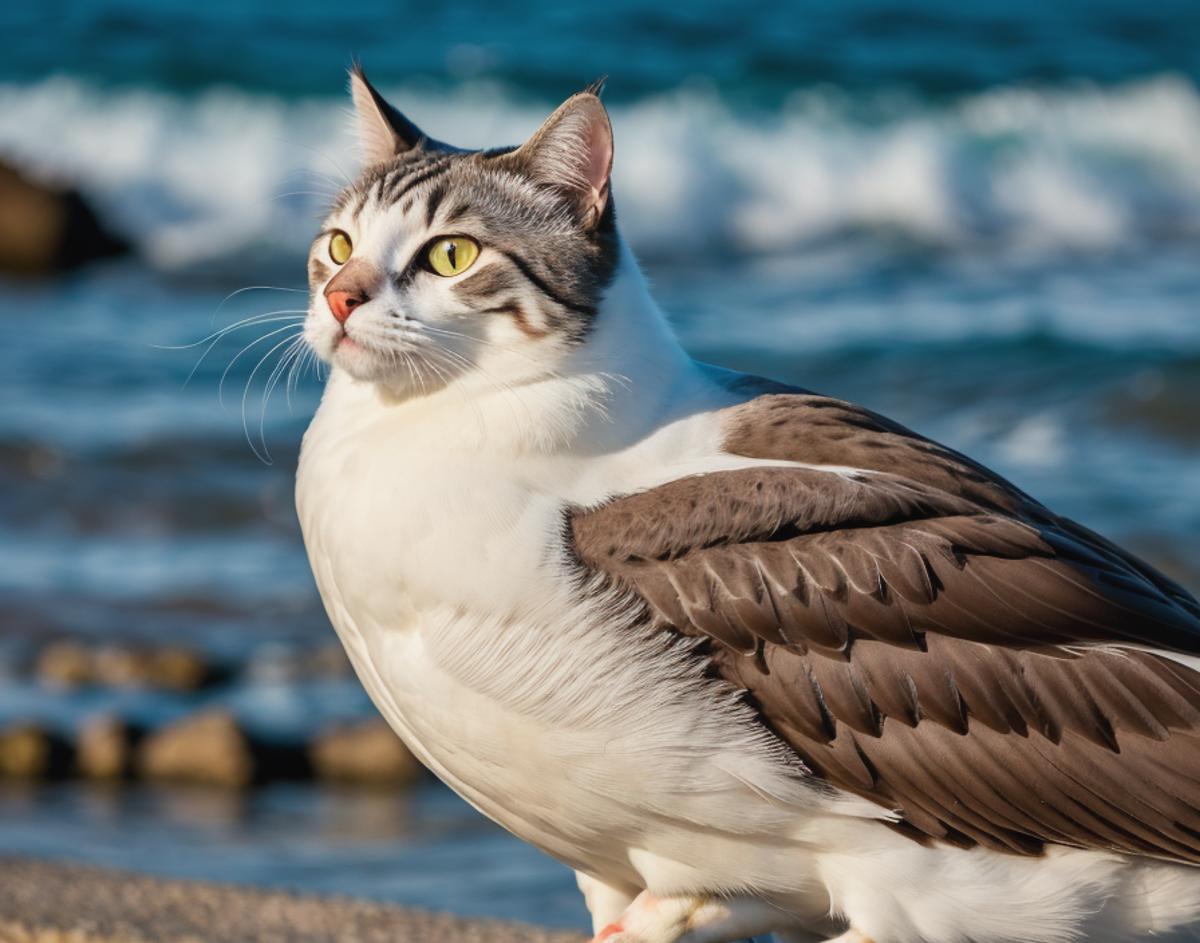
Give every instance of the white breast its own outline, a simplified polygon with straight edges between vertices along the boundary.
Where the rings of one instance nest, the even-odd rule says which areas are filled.
[[[704,469],[717,455],[717,433],[708,414],[694,414],[628,451],[603,459],[487,460],[448,433],[446,424],[380,407],[368,391],[333,381],[305,439],[297,486],[298,509],[312,568],[332,622],[368,692],[389,722],[430,768],[486,815],[572,866],[623,884],[686,884],[697,876],[689,861],[716,861],[729,883],[764,886],[801,880],[796,861],[777,838],[797,828],[796,810],[827,806],[741,704],[703,678],[700,660],[662,636],[649,634],[603,600],[582,601],[562,540],[566,504],[599,500],[609,493]],[[746,840],[753,834],[775,836],[771,851]]]

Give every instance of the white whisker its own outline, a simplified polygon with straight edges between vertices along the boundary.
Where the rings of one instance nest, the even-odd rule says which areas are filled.
[[[191,369],[183,384],[183,388],[187,387],[204,361],[223,337],[235,330],[250,326],[258,326],[271,323],[284,322],[293,323],[304,320],[305,314],[295,314],[285,311],[277,311],[264,314],[245,319],[217,332],[204,340],[211,341]],[[197,345],[191,344],[177,349],[188,349]]]
[[[223,386],[231,369],[240,358],[251,349],[266,340],[285,331],[293,330],[297,327],[293,322],[273,330],[252,341],[241,349],[231,360],[223,372],[218,385],[218,400],[223,406]]]
[[[210,323],[215,320],[217,316],[224,308],[227,303],[234,298],[251,291],[276,291],[288,293],[296,293],[307,294],[309,289],[263,285],[252,285],[237,289],[226,295],[215,308],[210,318]]]
[[[200,340],[186,344],[174,345],[168,345],[150,344],[153,348],[163,350],[183,350],[192,349],[208,342],[219,340],[222,336],[240,328],[274,320],[297,319],[302,319],[307,313],[301,309],[280,309],[275,311],[250,316],[211,333]],[[288,318],[274,316],[278,315],[288,315]]]
[[[304,341],[303,334],[301,333],[292,339],[275,365],[267,379],[264,390],[260,413],[259,432],[259,440],[263,446],[264,452],[268,452],[265,433],[266,414],[273,391],[283,376],[286,368],[297,359]],[[287,401],[290,410],[290,394]]]
[[[324,159],[342,176],[343,182],[339,183],[320,171],[310,168],[303,168],[306,172],[325,177],[333,183],[337,183],[339,189],[353,183],[353,178],[345,172],[335,159],[323,151],[311,145],[284,141],[289,147],[299,147]]]
[[[263,449],[261,453],[250,436],[246,411],[248,397],[256,375],[263,365],[271,356],[275,352],[285,345],[295,343],[298,336],[285,338],[272,346],[259,360],[249,374],[241,399],[241,415],[244,435],[253,452],[266,465],[274,464],[265,441],[265,432],[262,438]],[[264,398],[263,413],[265,418],[266,402]]]

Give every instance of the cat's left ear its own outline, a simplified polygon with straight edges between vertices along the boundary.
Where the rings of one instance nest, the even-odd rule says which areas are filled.
[[[360,65],[356,62],[350,70],[350,84],[355,110],[360,144],[366,165],[383,162],[413,149],[437,146],[415,125],[383,98],[367,79]]]
[[[613,137],[609,117],[599,95],[603,85],[601,80],[565,101],[526,143],[509,155],[519,169],[536,181],[555,187],[567,195],[584,225],[590,228],[598,225],[608,204],[613,156]]]

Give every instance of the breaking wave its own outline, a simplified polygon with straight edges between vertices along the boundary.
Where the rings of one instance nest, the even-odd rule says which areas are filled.
[[[830,240],[858,239],[927,251],[1008,253],[1091,252],[1200,239],[1200,92],[1188,78],[1165,75],[1117,86],[1002,87],[937,103],[883,94],[854,98],[829,87],[798,91],[774,114],[740,114],[709,89],[688,88],[613,108],[618,154],[615,189],[625,230],[642,254],[666,259],[717,246],[733,252],[787,252]],[[32,84],[0,84],[0,153],[44,177],[77,183],[157,267],[174,270],[221,260],[296,253],[307,243],[316,216],[356,163],[344,103],[328,99],[288,99],[219,88],[187,96],[151,90],[107,89],[62,76]],[[518,103],[500,86],[468,85],[451,94],[400,88],[386,90],[433,134],[468,147],[520,141],[538,125],[549,104]]]

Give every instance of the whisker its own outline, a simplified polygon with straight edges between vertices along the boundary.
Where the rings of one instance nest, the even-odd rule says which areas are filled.
[[[288,175],[288,177],[312,177],[336,190],[343,189],[347,184],[328,173],[311,166],[295,167]]]
[[[252,341],[241,349],[231,360],[223,372],[218,385],[218,400],[223,406],[223,387],[230,371],[236,362],[251,349],[264,341],[285,331],[294,330],[297,325],[290,323],[273,330]]]
[[[310,360],[320,363],[314,352],[307,344],[302,350],[300,358],[293,364],[293,368],[289,371],[288,386],[289,408],[291,404],[290,398],[297,389],[300,381],[305,371],[310,365]],[[315,370],[313,376],[317,376]]]
[[[213,311],[210,321],[215,321],[216,317],[229,301],[247,292],[254,291],[278,291],[288,293],[296,293],[307,294],[309,289],[263,285],[252,285],[237,289],[226,295],[219,303]]]
[[[428,324],[422,322],[416,330],[420,332],[426,331],[433,334],[464,340],[508,353],[514,354],[532,362],[541,363],[538,359],[524,351],[491,340],[487,338],[479,337]]]
[[[258,361],[248,376],[245,388],[241,398],[241,415],[244,435],[253,452],[266,465],[274,464],[265,441],[265,433],[262,440],[263,451],[260,453],[249,432],[246,410],[248,397],[256,375],[266,361],[270,358],[273,353],[285,345],[294,343],[298,337],[288,337],[273,345]],[[264,400],[264,418],[266,405]]]
[[[262,418],[265,422],[265,409],[275,385],[279,380],[289,361],[289,357],[296,352],[298,343],[303,342],[303,334],[298,334],[288,340],[288,345],[279,359],[268,375],[264,388],[263,414]],[[262,424],[260,421],[260,436]]]
[[[270,374],[265,385],[260,415],[259,432],[259,440],[263,446],[264,452],[268,451],[265,435],[266,414],[272,394],[275,388],[283,376],[288,364],[296,359],[304,342],[302,332],[292,339],[275,365]],[[287,403],[290,410],[290,396]]]
[[[450,359],[452,363],[458,365],[464,373],[476,372],[483,377],[494,390],[512,395],[509,401],[511,407],[513,401],[520,404],[526,414],[525,419],[532,421],[533,417],[532,411],[522,395],[523,391],[497,378],[488,371],[478,364],[471,361],[460,353],[449,348],[432,345],[426,352],[432,360],[439,356]]]
[[[331,198],[346,185],[329,174],[312,167],[298,167],[289,171],[283,178],[283,185],[307,185],[324,187],[326,191],[323,195]]]
[[[271,196],[270,200],[275,201],[289,197],[302,196],[313,196],[325,199],[331,199],[335,194],[321,192],[310,190],[291,190],[278,193]]]
[[[176,345],[168,345],[150,344],[151,348],[163,350],[185,350],[194,348],[213,340],[218,340],[226,334],[239,328],[259,323],[264,323],[269,320],[284,320],[273,316],[280,315],[287,315],[294,319],[300,319],[308,313],[301,309],[280,309],[275,311],[250,316],[218,330],[197,341],[186,344]]]
[[[186,388],[191,381],[202,364],[221,339],[233,330],[249,326],[256,326],[283,321],[291,323],[304,320],[305,314],[293,314],[281,312],[271,312],[246,319],[210,335],[211,341],[191,369],[183,384],[182,388]],[[187,349],[197,345],[193,344],[178,349]],[[205,342],[201,341],[196,344]]]
[[[288,408],[290,412],[292,408],[292,396],[295,389],[297,374],[298,370],[302,370],[302,366],[308,354],[312,350],[306,345],[302,345],[297,356],[293,358],[292,362],[285,381],[285,395]]]
[[[400,329],[408,339],[413,340],[420,337],[425,330],[432,334],[464,340],[470,343],[476,343],[506,352],[516,354],[543,366],[543,378],[565,378],[560,372],[545,368],[540,362],[526,353],[492,341],[443,328],[421,323],[418,327]],[[458,357],[466,370],[477,370],[486,377],[490,375],[479,365],[470,361],[452,349],[434,345],[432,349]],[[515,393],[516,389],[509,384],[502,384],[503,388]],[[492,380],[497,384],[502,381]]]
[[[315,146],[292,142],[285,141],[289,146],[302,148],[318,156],[327,161],[342,177],[345,183],[339,185],[339,189],[352,184],[353,180],[336,161],[329,155]],[[309,172],[326,176],[321,172],[311,168],[304,168]]]
[[[544,369],[541,376],[545,378],[566,379],[565,375],[559,371],[546,369],[538,360],[525,352],[481,337],[476,337],[422,322],[419,326],[413,329],[414,336],[420,336],[423,331],[431,334],[460,339],[516,355],[536,363]],[[627,390],[632,389],[632,382],[628,376],[602,371],[595,374],[600,380],[616,382]],[[590,401],[592,406],[606,417],[611,418],[609,408],[597,397],[592,397]],[[505,387],[516,394],[516,389],[506,383]],[[472,368],[484,372],[478,365],[472,363]]]

